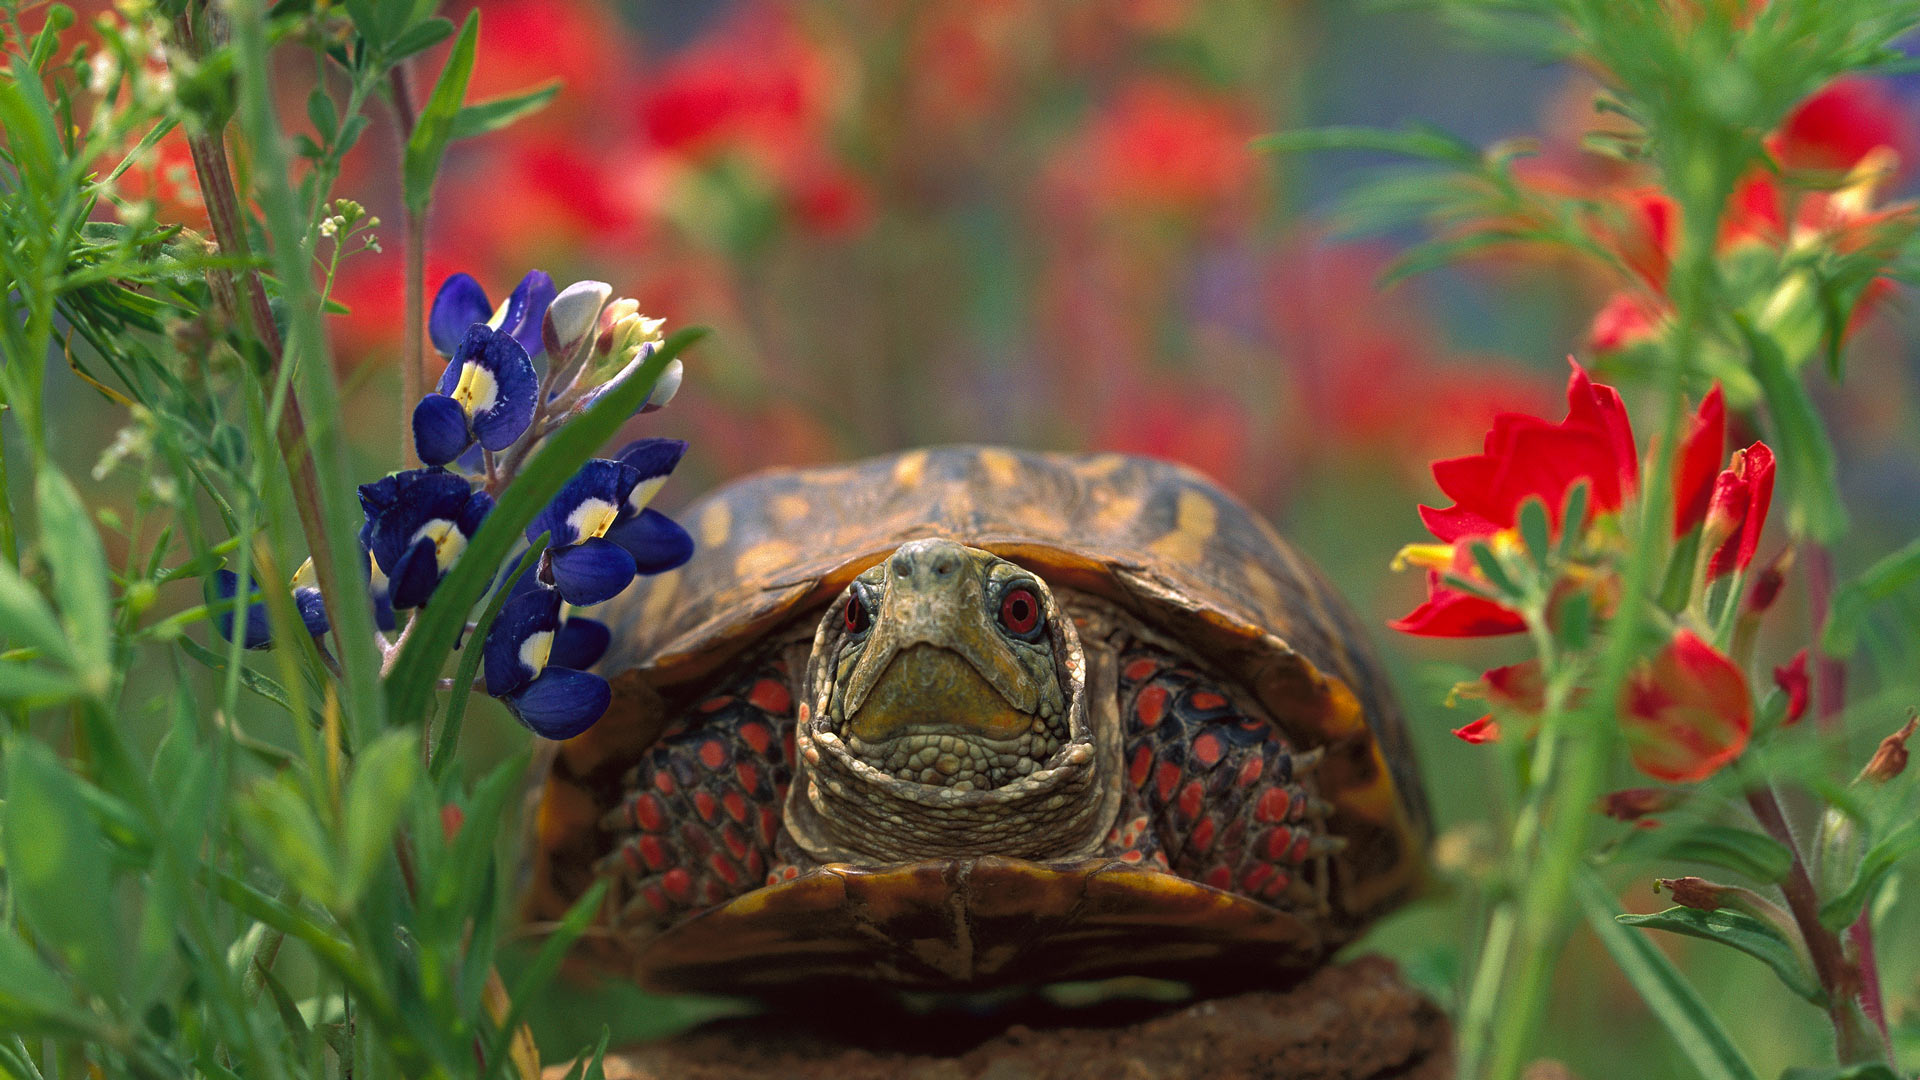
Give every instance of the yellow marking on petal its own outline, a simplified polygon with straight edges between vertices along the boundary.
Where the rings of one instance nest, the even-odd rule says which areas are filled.
[[[317,587],[317,575],[312,558],[310,557],[299,566],[291,580],[292,587],[296,589],[302,588]]]
[[[497,330],[502,326],[512,300],[510,294],[496,309],[486,323],[488,327]]]
[[[810,512],[810,504],[802,497],[791,494],[782,494],[770,499],[769,510],[772,517],[781,524],[790,524],[805,519]]]
[[[727,539],[731,528],[731,514],[729,506],[723,501],[714,501],[702,513],[699,524],[701,543],[709,548],[722,546]]]
[[[914,488],[921,482],[928,455],[926,450],[916,450],[904,454],[896,461],[893,472],[893,479],[898,486],[908,489]]]
[[[1394,556],[1390,568],[1396,572],[1405,570],[1409,564],[1445,573],[1453,564],[1453,546],[1449,544],[1407,544]]]
[[[469,539],[462,534],[455,523],[446,519],[433,519],[420,527],[409,540],[409,547],[426,537],[434,543],[437,567],[443,574],[464,551]]]
[[[1003,487],[1010,487],[1018,481],[1018,459],[1011,454],[997,449],[986,449],[978,452],[978,460],[987,473],[992,482]]]
[[[1208,542],[1216,532],[1218,520],[1218,510],[1212,500],[1196,489],[1186,488],[1179,493],[1173,530],[1148,545],[1150,550],[1163,557],[1180,562],[1194,562],[1202,558]]]
[[[627,499],[627,507],[632,513],[637,514],[648,506],[651,500],[661,489],[669,477],[663,475],[642,481],[633,488]]]
[[[529,636],[521,645],[518,655],[520,662],[537,676],[544,671],[549,659],[554,636],[553,631],[539,631]]]
[[[372,554],[368,552],[371,585],[376,591],[383,592],[388,588],[389,579]]]
[[[581,540],[602,537],[618,516],[620,507],[605,500],[590,498],[583,501],[567,518],[567,523]]]
[[[738,578],[750,580],[762,577],[790,564],[798,556],[798,550],[793,544],[779,540],[769,540],[748,548],[739,555],[735,564],[735,574]]]
[[[485,412],[493,408],[498,400],[498,384],[492,372],[477,362],[470,361],[463,365],[459,381],[451,395],[469,416]]]

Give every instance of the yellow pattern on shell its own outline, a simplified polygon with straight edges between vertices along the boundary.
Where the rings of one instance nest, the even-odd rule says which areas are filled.
[[[1148,545],[1150,550],[1168,559],[1184,563],[1196,563],[1203,558],[1208,541],[1212,539],[1218,527],[1218,510],[1213,501],[1200,491],[1186,487],[1179,492],[1173,530]]]
[[[701,543],[710,548],[717,548],[724,545],[731,530],[731,512],[727,503],[721,500],[717,500],[709,504],[701,516],[698,524]]]
[[[1011,487],[1019,480],[1019,467],[1017,459],[1006,451],[995,449],[984,449],[978,452],[978,460],[993,482],[1003,487]]]

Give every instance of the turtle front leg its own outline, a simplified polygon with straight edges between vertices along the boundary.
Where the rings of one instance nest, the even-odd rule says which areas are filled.
[[[602,824],[618,838],[598,868],[623,886],[620,921],[629,925],[664,925],[764,885],[788,863],[781,811],[792,776],[795,711],[786,662],[776,654],[692,708],[666,731],[625,778],[625,796]]]
[[[1119,860],[1160,866],[1189,879],[1297,911],[1322,908],[1328,883],[1327,856],[1342,843],[1324,830],[1330,807],[1316,795],[1312,772],[1321,752],[1296,750],[1264,715],[1235,701],[1231,692],[1178,656],[1137,640],[1119,651],[1118,699],[1125,742],[1126,794],[1108,851]]]

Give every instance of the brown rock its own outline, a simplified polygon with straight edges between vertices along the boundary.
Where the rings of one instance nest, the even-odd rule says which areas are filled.
[[[914,1052],[914,1044],[952,1041],[927,1019],[889,1021],[870,1038],[854,1042],[842,1027],[830,1035],[808,1027],[804,1017],[770,1015],[711,1024],[675,1038],[607,1056],[607,1080],[729,1080],[776,1075],[791,1080],[1179,1080],[1215,1078],[1279,1078],[1302,1080],[1452,1080],[1451,1028],[1442,1011],[1402,982],[1393,964],[1379,957],[1368,957],[1322,970],[1288,992],[1258,991],[1202,1001],[1139,1018],[1137,1003],[1128,1014],[1104,1006],[1067,1012],[1059,1026],[1009,1026],[957,1052]],[[549,1080],[564,1076],[565,1065],[548,1070]]]

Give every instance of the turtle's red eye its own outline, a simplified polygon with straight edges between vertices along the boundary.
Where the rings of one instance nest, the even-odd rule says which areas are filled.
[[[1025,588],[1016,588],[1008,591],[1002,599],[999,615],[1001,623],[1012,633],[1022,636],[1031,635],[1040,625],[1041,608],[1038,598],[1032,590]]]
[[[848,633],[861,633],[870,625],[870,613],[857,595],[850,594],[847,599],[843,615],[844,627]]]

